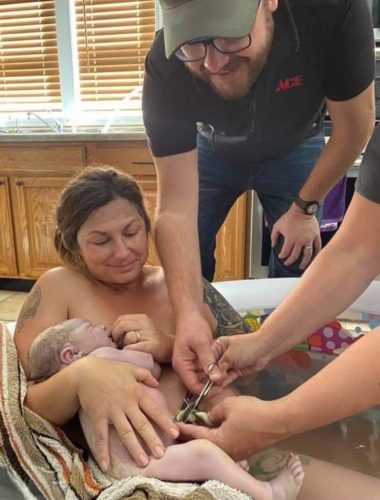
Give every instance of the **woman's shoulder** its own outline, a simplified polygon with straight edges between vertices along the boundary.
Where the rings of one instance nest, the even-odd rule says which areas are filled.
[[[41,287],[47,288],[52,287],[58,287],[63,288],[67,285],[72,285],[77,284],[81,281],[86,279],[81,273],[73,269],[63,266],[52,268],[47,271],[41,275],[36,284]]]

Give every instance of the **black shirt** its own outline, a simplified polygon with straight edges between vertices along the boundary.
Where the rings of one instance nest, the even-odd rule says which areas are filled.
[[[326,97],[335,101],[343,101],[354,97],[366,89],[374,78],[373,30],[367,0],[279,0],[279,5],[274,14],[275,29],[273,43],[266,65],[248,95],[239,99],[227,101],[218,96],[207,84],[194,77],[174,55],[167,61],[164,51],[163,30],[158,31],[155,40],[147,57],[143,96],[143,116],[149,143],[154,155],[158,157],[186,152],[196,148],[197,123],[210,124],[214,132],[214,147],[225,154],[254,163],[275,157],[288,151],[306,138],[319,132],[323,124]],[[227,144],[229,136],[234,138],[235,146]]]
[[[356,190],[365,197],[373,202],[380,203],[380,127],[377,126],[369,143],[366,149],[361,166],[360,166],[358,179],[356,183]]]

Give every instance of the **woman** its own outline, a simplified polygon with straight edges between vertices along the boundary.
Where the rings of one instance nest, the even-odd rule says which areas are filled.
[[[320,253],[289,295],[264,323],[258,333],[219,339],[214,347],[221,358],[219,365],[224,372],[233,370],[239,374],[251,374],[263,368],[270,360],[287,351],[349,306],[366,288],[380,272],[380,127],[377,127],[365,153],[360,170],[355,193],[342,225],[338,232],[324,250]],[[377,328],[350,347],[326,367],[287,396],[275,401],[261,401],[255,398],[241,397],[228,399],[215,407],[208,415],[218,427],[208,430],[187,426],[181,426],[182,433],[189,437],[204,437],[214,442],[236,458],[249,456],[253,451],[281,440],[288,436],[316,428],[367,409],[380,403],[380,328]]]
[[[138,349],[154,351],[155,359],[160,362],[171,362],[173,346],[174,320],[162,268],[147,266],[149,222],[140,189],[133,179],[110,168],[90,168],[70,182],[63,192],[57,209],[55,245],[65,265],[48,271],[36,282],[23,307],[16,325],[15,342],[22,365],[28,377],[27,352],[34,338],[48,327],[73,317],[85,317],[97,324],[103,324],[110,328],[114,340],[127,344],[139,341]],[[85,357],[42,383],[29,386],[25,402],[34,411],[59,427],[70,420],[81,407],[94,426],[96,455],[98,462],[105,471],[109,466],[108,443],[108,424],[113,424],[127,449],[140,466],[147,466],[149,459],[137,435],[143,439],[155,458],[161,458],[165,451],[163,443],[150,423],[149,418],[173,439],[179,434],[170,414],[153,400],[145,386],[155,387],[159,384],[147,370],[122,363]],[[209,284],[205,291],[205,313],[213,330],[219,328],[219,335],[231,329],[240,330],[245,327],[240,317]]]

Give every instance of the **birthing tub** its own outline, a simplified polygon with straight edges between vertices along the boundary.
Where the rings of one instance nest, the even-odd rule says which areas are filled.
[[[372,475],[380,478],[380,441],[379,437],[380,421],[380,406],[344,420],[288,439],[280,443],[283,448],[324,460]],[[297,283],[298,278],[273,279],[246,280],[212,283],[237,311],[245,312],[254,309],[274,310]],[[241,390],[265,399],[272,399],[284,395],[284,381],[288,386],[288,392],[304,381],[333,358],[316,353],[310,352],[313,365],[313,372],[299,370],[295,372],[291,366],[286,364],[273,363],[251,383],[248,389],[246,383],[240,386]],[[380,315],[380,282],[373,282],[365,292],[348,308],[349,312],[356,312]]]

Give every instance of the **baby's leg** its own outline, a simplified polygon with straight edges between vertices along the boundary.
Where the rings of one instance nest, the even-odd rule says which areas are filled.
[[[134,468],[133,473],[138,473],[148,477],[152,477],[172,481],[195,481],[218,480],[253,497],[257,500],[294,500],[302,484],[303,478],[303,471],[298,457],[291,455],[287,465],[277,478],[269,482],[259,481],[253,477],[219,448],[209,441],[199,439],[182,444],[175,444],[168,447],[164,457],[159,460],[152,458],[148,466],[142,469]],[[131,470],[124,470],[124,474],[117,478],[126,477],[131,474]]]

